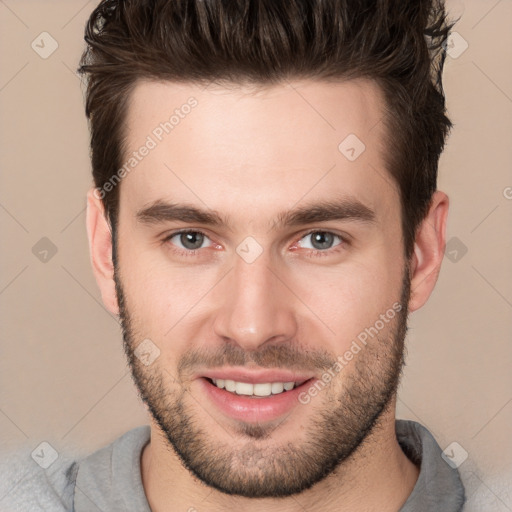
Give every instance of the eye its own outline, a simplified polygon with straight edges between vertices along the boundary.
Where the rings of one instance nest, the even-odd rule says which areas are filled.
[[[207,236],[203,233],[199,231],[180,231],[182,232],[177,232],[170,235],[164,240],[177,246],[179,249],[183,249],[187,251],[192,251],[206,247],[210,247],[211,242]]]
[[[304,236],[300,241],[299,245],[304,248],[316,250],[321,251],[325,251],[339,245],[344,241],[341,236],[335,234],[330,232],[324,231],[313,231]]]

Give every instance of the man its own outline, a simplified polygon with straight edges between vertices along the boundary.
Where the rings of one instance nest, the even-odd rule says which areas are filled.
[[[381,511],[461,511],[465,494],[457,472],[445,463],[435,439],[418,423],[395,419],[396,395],[403,364],[408,314],[424,305],[436,284],[444,252],[448,197],[436,188],[437,166],[451,123],[446,116],[441,78],[444,59],[442,46],[450,30],[441,1],[422,2],[326,0],[295,1],[157,0],[103,0],[91,16],[86,31],[87,49],[79,68],[88,79],[86,111],[90,121],[94,187],[88,194],[87,226],[93,267],[105,306],[121,318],[125,349],[135,384],[150,413],[150,426],[131,430],[106,448],[68,466],[55,491],[64,507],[78,511]]]

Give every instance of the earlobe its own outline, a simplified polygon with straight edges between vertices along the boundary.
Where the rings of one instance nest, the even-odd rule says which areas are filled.
[[[87,195],[87,230],[89,243],[91,264],[92,264],[94,274],[101,293],[103,302],[107,309],[113,314],[118,315],[119,311],[117,298],[115,288],[114,273],[114,269],[112,257],[112,233],[108,222],[105,216],[102,201],[96,194],[96,189],[91,189]]]
[[[416,235],[413,255],[411,259],[411,295],[409,303],[409,311],[413,312],[424,305],[433,291],[438,278],[444,254],[446,242],[446,227],[449,205],[449,198],[444,192],[436,191],[433,195],[429,212],[418,228]]]

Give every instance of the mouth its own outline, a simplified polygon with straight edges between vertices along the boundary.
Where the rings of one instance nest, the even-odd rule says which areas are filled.
[[[218,388],[237,395],[241,395],[256,398],[260,398],[278,395],[292,390],[304,384],[308,380],[280,382],[253,383],[224,379],[206,378],[210,383]]]
[[[258,379],[249,377],[246,373],[245,377],[241,375],[231,379],[222,378],[218,376],[202,376],[196,379],[200,387],[200,395],[206,398],[208,407],[212,407],[228,418],[248,423],[262,423],[276,420],[290,414],[301,404],[300,411],[305,410],[298,397],[318,379],[314,377],[286,375],[285,379],[259,375]]]

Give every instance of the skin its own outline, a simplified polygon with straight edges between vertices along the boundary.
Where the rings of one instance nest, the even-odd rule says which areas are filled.
[[[397,364],[404,333],[400,334],[398,316],[380,331],[378,337],[356,356],[309,405],[299,405],[278,422],[251,424],[226,417],[203,394],[191,366],[180,372],[179,363],[192,351],[200,355],[223,352],[228,347],[245,356],[250,369],[267,360],[256,357],[277,346],[274,363],[285,369],[284,347],[294,349],[317,376],[322,372],[311,355],[324,355],[332,360],[346,352],[357,335],[403,298],[404,275],[409,277],[410,291],[405,297],[404,314],[417,310],[427,301],[436,283],[443,257],[449,200],[445,193],[436,190],[428,214],[418,230],[411,261],[404,261],[398,189],[383,165],[383,100],[379,89],[370,81],[361,80],[332,84],[314,81],[297,81],[255,91],[244,87],[140,82],[131,95],[126,126],[128,152],[139,148],[156,127],[192,95],[199,103],[121,182],[118,234],[118,267],[114,278],[111,232],[100,200],[89,191],[87,221],[93,267],[106,308],[125,317],[125,348],[129,356],[143,339],[150,338],[161,353],[149,368],[131,359],[132,369],[152,405],[164,415],[175,407],[178,397],[195,428],[205,436],[202,457],[216,461],[220,452],[232,457],[233,476],[250,481],[271,471],[270,462],[273,453],[291,456],[285,449],[291,443],[297,453],[310,449],[316,439],[323,439],[319,417],[333,413],[335,402],[346,417],[348,396],[344,391],[370,379],[379,393],[392,388],[383,376]],[[396,394],[395,389],[364,439],[347,452],[333,471],[300,493],[284,497],[251,498],[227,493],[207,484],[183,466],[160,423],[151,417],[151,440],[141,457],[144,490],[153,511],[195,510],[298,511],[306,510],[395,511],[408,499],[420,471],[403,453],[395,437]],[[374,211],[374,223],[344,218],[294,226],[274,225],[279,213],[321,202],[351,197]],[[230,223],[212,227],[195,222],[173,221],[146,223],[137,218],[137,213],[158,201],[177,202],[218,213]],[[181,228],[200,230],[209,236],[203,247],[191,256],[180,243],[180,237],[164,240]],[[351,132],[364,142],[366,150],[352,163],[339,152],[338,145]],[[263,252],[249,264],[235,250],[248,235],[256,239]],[[328,250],[316,250],[308,233],[313,229],[340,235]],[[120,291],[126,303],[121,311],[118,299]],[[259,458],[265,462],[261,467],[253,462]],[[362,426],[365,410],[359,413]]]

